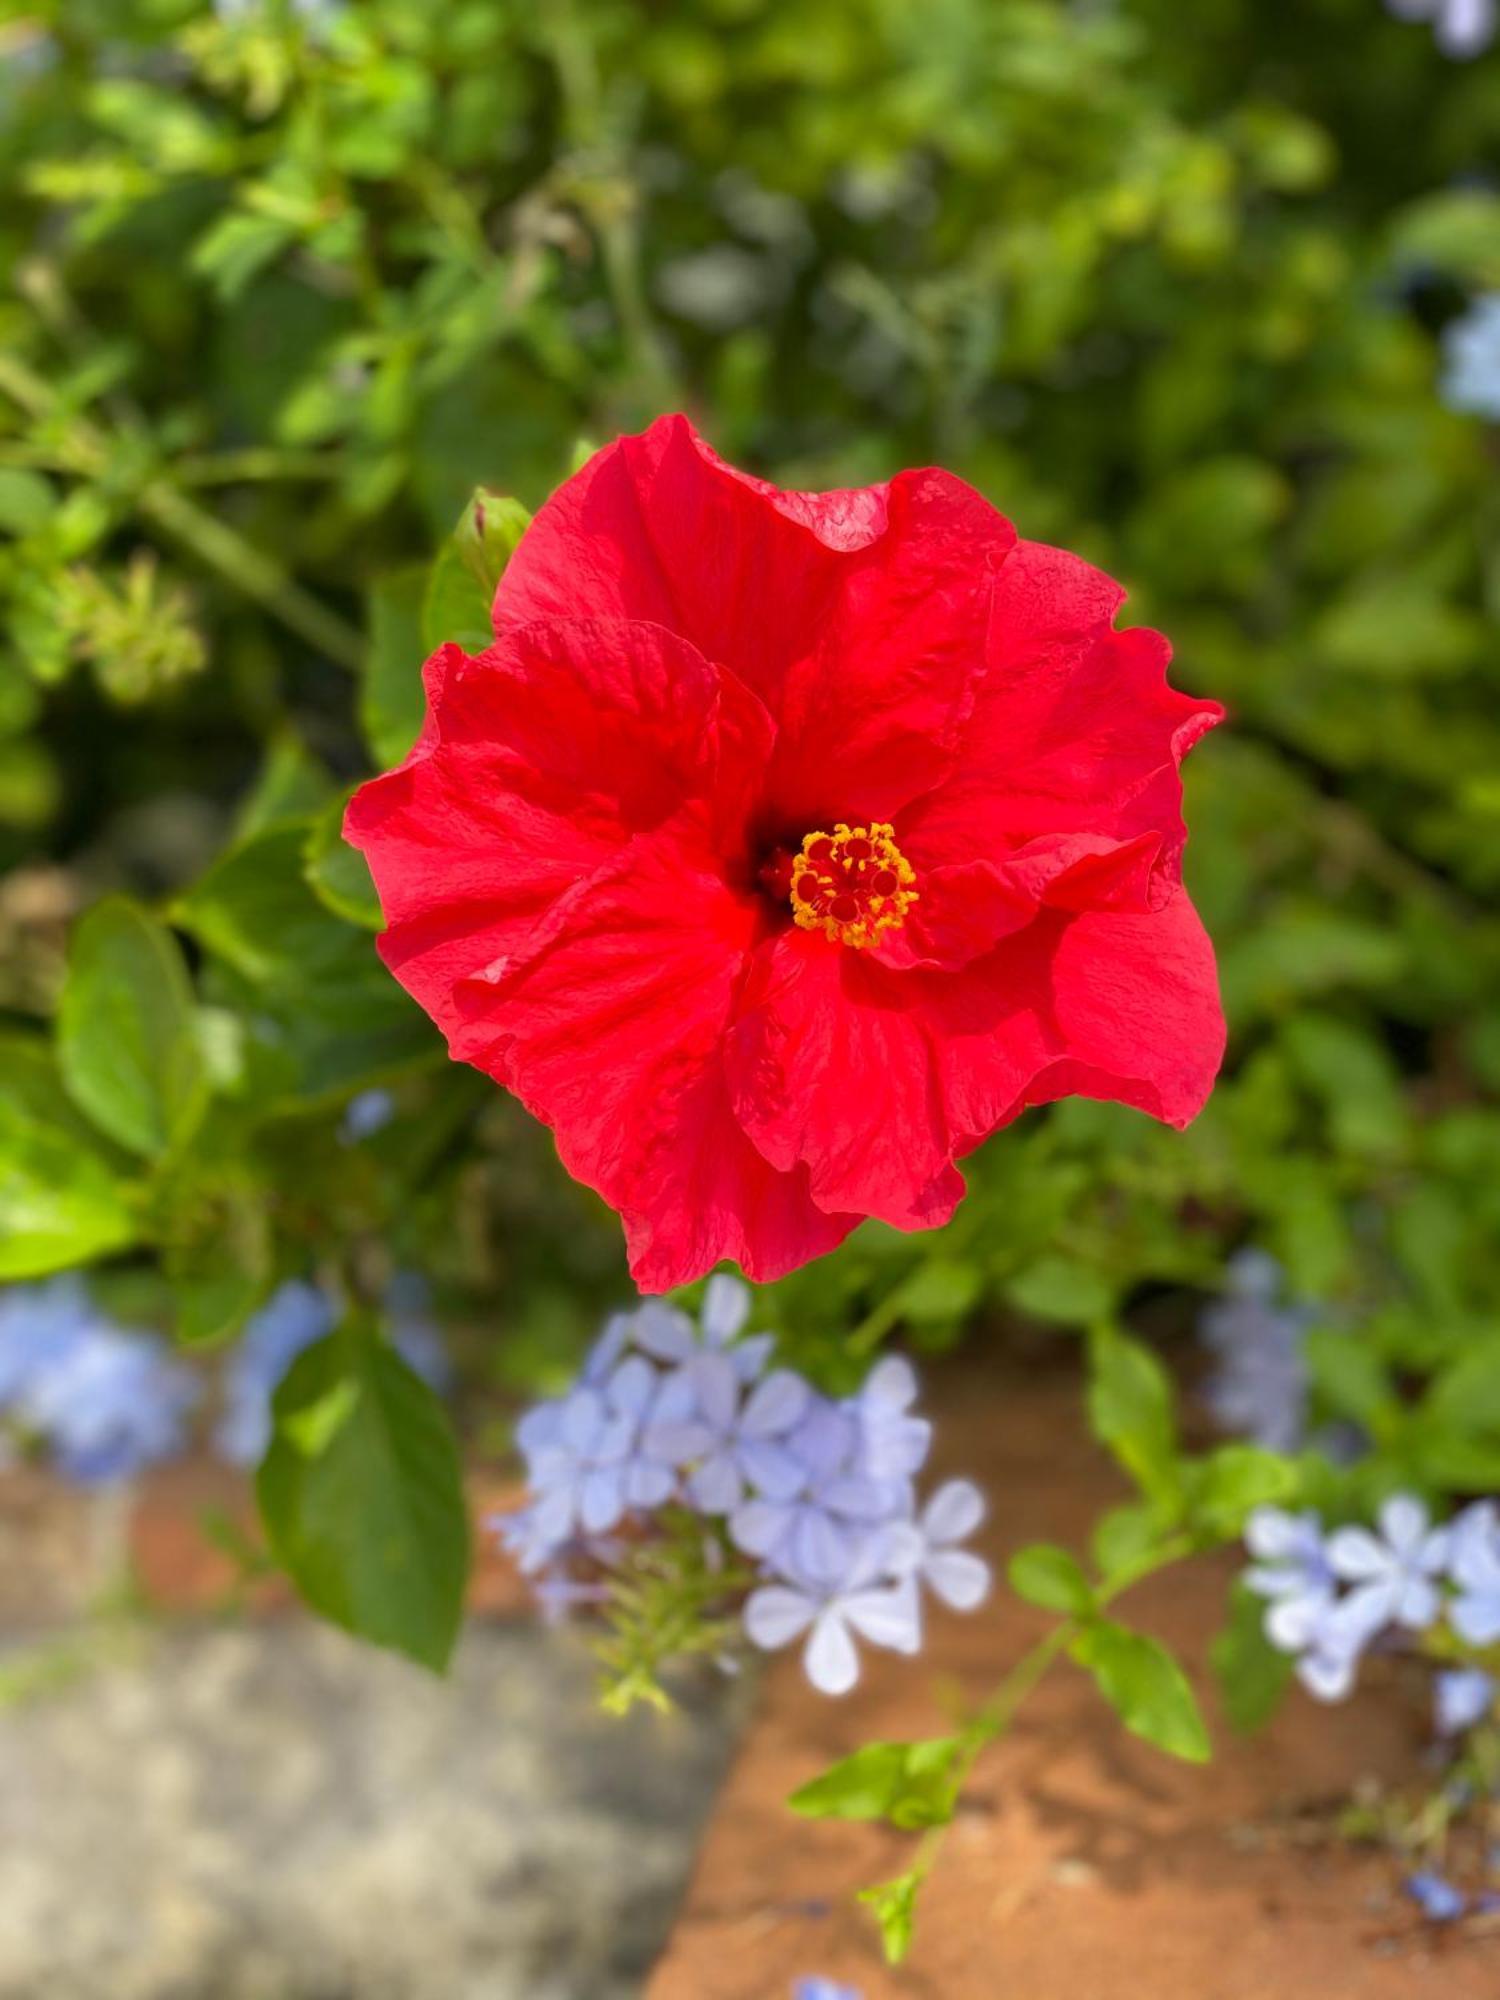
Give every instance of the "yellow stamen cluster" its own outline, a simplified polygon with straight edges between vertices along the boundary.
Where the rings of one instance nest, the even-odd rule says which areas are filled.
[[[790,898],[795,922],[801,928],[820,932],[832,941],[863,949],[902,924],[916,896],[914,871],[895,844],[892,826],[886,822],[854,827],[839,821],[831,833],[819,830],[808,834],[792,864]]]

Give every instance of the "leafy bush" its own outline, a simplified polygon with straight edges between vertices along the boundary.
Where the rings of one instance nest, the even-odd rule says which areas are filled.
[[[1325,1511],[1352,1516],[1397,1488],[1431,1497],[1500,1486],[1500,651],[1495,433],[1440,397],[1442,333],[1500,281],[1500,200],[1478,171],[1500,140],[1500,66],[1448,64],[1426,33],[1366,0],[1201,0],[1189,31],[1169,0],[711,1],[661,10],[610,0],[190,4],[49,0],[0,29],[0,245],[14,281],[0,308],[0,862],[0,1279],[92,1265],[189,1344],[227,1339],[287,1277],[315,1274],[346,1316],[288,1380],[262,1485],[274,1543],[319,1603],[374,1637],[440,1658],[463,1581],[461,1527],[436,1408],[387,1350],[361,1338],[397,1264],[428,1272],[454,1316],[484,1323],[491,1379],[558,1384],[622,1270],[614,1228],[507,1100],[459,1068],[375,960],[370,882],[336,831],[351,782],[404,752],[420,717],[416,663],[437,639],[483,636],[488,592],[533,507],[593,440],[683,403],[727,454],[801,485],[849,484],[934,459],[970,478],[1033,538],[1063,540],[1130,582],[1133,615],[1174,635],[1180,683],[1232,707],[1191,768],[1189,882],[1219,946],[1233,1047],[1217,1097],[1186,1137],[1082,1101],[1029,1117],[973,1160],[971,1200],[940,1236],[871,1227],[762,1301],[799,1365],[841,1390],[890,1332],[930,1347],[1003,1310],[1107,1341],[1126,1313],[1171,1331],[1242,1240],[1270,1249],[1318,1323],[1306,1346],[1314,1420],[1355,1422],[1375,1448],[1349,1468],[1310,1455],[1298,1477]],[[402,1533],[434,1536],[433,1588],[413,1609],[336,1509],[362,1507],[411,1405]],[[1156,1665],[1086,1620],[1073,1644],[1104,1685],[1176,1699]],[[347,1478],[304,1448],[358,1403]],[[346,1107],[375,1086],[393,1093],[391,1122],[348,1144]],[[1017,1586],[1044,1603],[1071,1574],[1038,1556]]]

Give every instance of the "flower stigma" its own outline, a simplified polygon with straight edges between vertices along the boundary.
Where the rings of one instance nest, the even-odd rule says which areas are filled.
[[[807,834],[791,866],[790,899],[795,923],[803,929],[822,932],[829,940],[863,950],[873,944],[884,934],[901,926],[911,905],[918,899],[914,871],[895,843],[891,824],[872,822],[868,827],[836,823],[832,832],[816,830]]]

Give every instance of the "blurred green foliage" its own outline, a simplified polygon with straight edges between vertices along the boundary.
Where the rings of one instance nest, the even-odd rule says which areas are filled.
[[[1373,0],[1199,1],[979,0],[448,1],[48,0],[0,25],[0,865],[0,1276],[114,1258],[193,1341],[224,1337],[286,1271],[315,1268],[355,1303],[377,1300],[393,1261],[418,1265],[493,1335],[491,1365],[516,1380],[555,1376],[624,1272],[616,1231],[510,1103],[458,1068],[374,958],[369,884],[336,835],[348,786],[410,740],[423,650],[478,627],[496,564],[580,446],[684,404],[727,455],[797,485],[846,484],[937,459],[974,481],[1031,536],[1075,546],[1129,582],[1133,614],[1173,633],[1181,683],[1233,710],[1189,767],[1190,883],[1219,944],[1233,1040],[1227,1079],[1186,1137],[1116,1108],[1077,1103],[1026,1119],[974,1159],[971,1202],[938,1237],[872,1229],[779,1289],[769,1307],[831,1380],[891,1331],[935,1345],[997,1307],[1080,1327],[1214,1281],[1230,1243],[1267,1245],[1330,1323],[1314,1350],[1322,1405],[1358,1419],[1382,1446],[1361,1479],[1468,1488],[1500,1485],[1500,511],[1495,434],[1440,402],[1436,336],[1475,290],[1500,286],[1500,61],[1454,66]],[[394,1121],[355,1145],[340,1130],[348,1099],[377,1084],[395,1092]],[[491,488],[488,544],[468,497]]]

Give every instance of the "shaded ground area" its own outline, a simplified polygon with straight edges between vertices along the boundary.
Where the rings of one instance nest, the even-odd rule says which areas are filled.
[[[16,1701],[17,1662],[66,1656],[10,1644],[0,1655],[13,1697],[0,1712],[0,1995],[5,2000],[381,2000],[616,2000],[638,1993],[670,1921],[734,1728],[723,1697],[666,1723],[643,1715],[624,1725],[601,1717],[593,1701],[591,1664],[576,1639],[490,1618],[473,1621],[446,1684],[294,1615],[251,1620],[138,1633],[117,1656]],[[24,1481],[2,1504],[0,1616],[44,1602],[46,1576],[77,1575],[88,1524],[78,1508],[48,1503]]]
[[[842,1703],[813,1695],[792,1658],[778,1661],[715,1813],[673,1941],[647,1989],[649,2000],[785,2000],[795,1975],[821,1972],[858,1986],[867,2000],[1330,2000],[1492,2000],[1500,1990],[1500,1933],[1475,1926],[1439,1936],[1415,1916],[1390,1857],[1330,1842],[1329,1813],[1358,1786],[1414,1780],[1422,1765],[1421,1687],[1388,1678],[1333,1710],[1294,1695],[1262,1736],[1237,1742],[1218,1718],[1203,1669],[1208,1639],[1222,1620],[1228,1564],[1199,1563],[1156,1580],[1122,1601],[1120,1614],[1180,1648],[1213,1723],[1217,1757],[1206,1770],[1180,1766],[1125,1736],[1080,1672],[1064,1664],[1027,1707],[1013,1737],[987,1754],[923,1901],[914,1952],[898,1972],[883,1968],[869,1921],[850,1901],[854,1888],[900,1873],[914,1853],[910,1838],[880,1829],[798,1821],[783,1808],[788,1791],[864,1740],[940,1734],[947,1696],[984,1694],[1045,1624],[1004,1591],[973,1619],[938,1618],[921,1664],[876,1655],[862,1685]],[[1084,1439],[1077,1375],[951,1384],[937,1411],[944,1472],[970,1471],[992,1495],[990,1553],[997,1559],[1033,1538],[1081,1544],[1096,1510],[1118,1495],[1113,1472]]]

